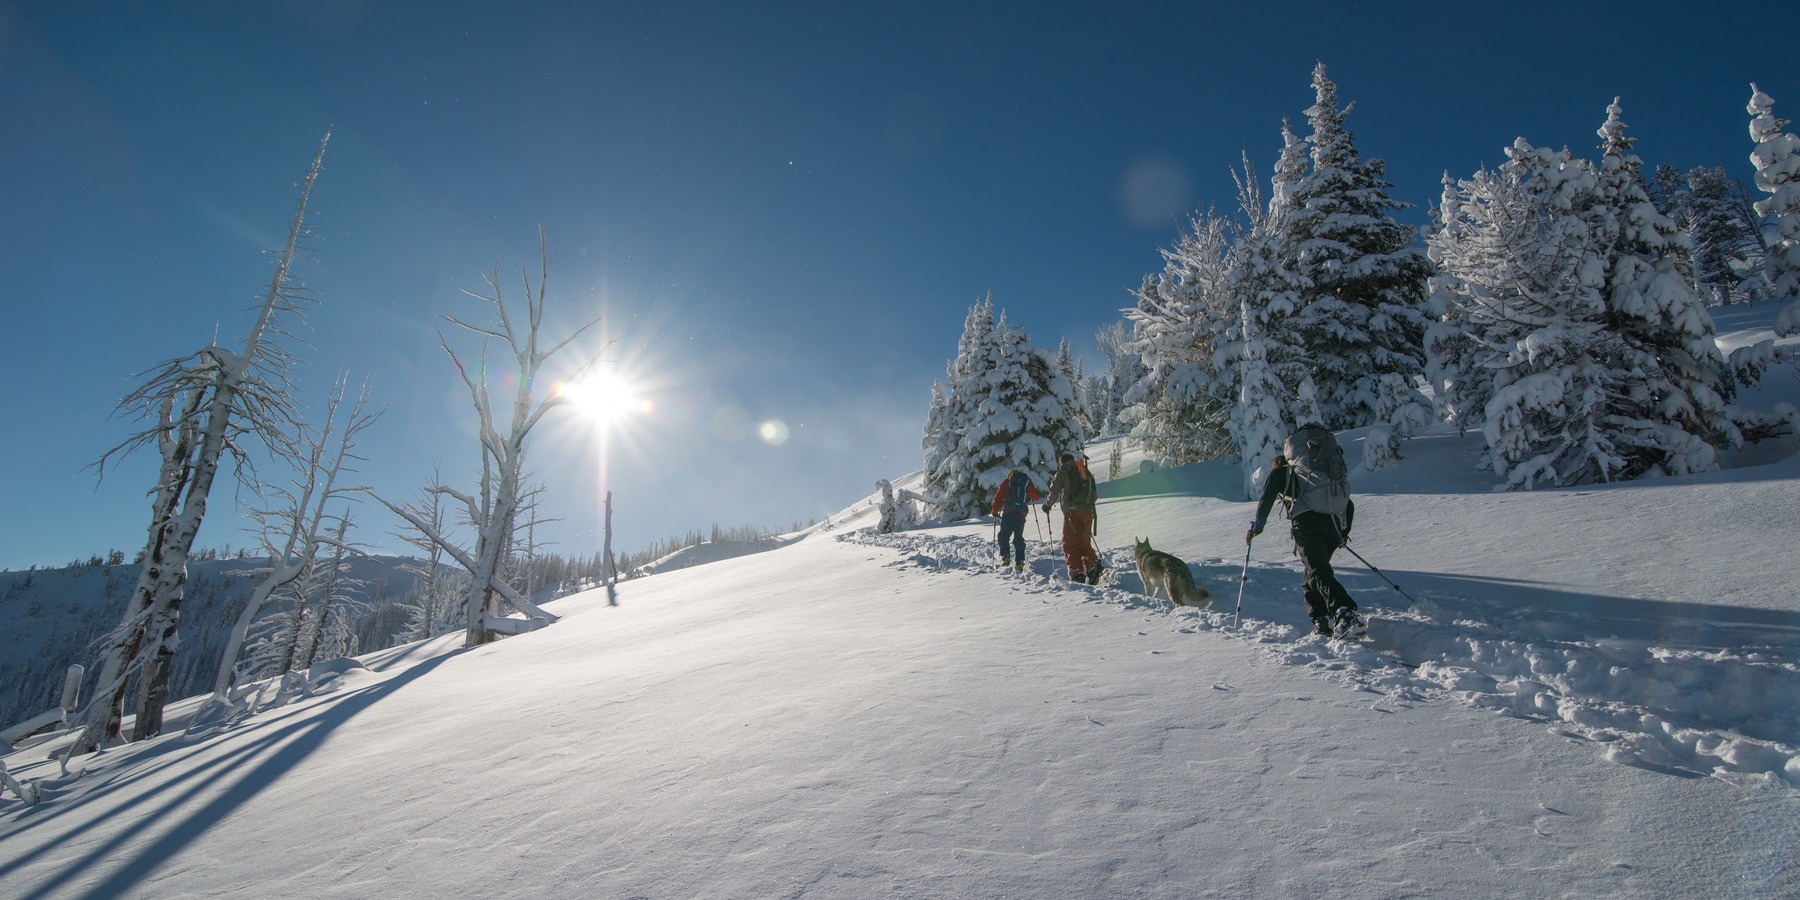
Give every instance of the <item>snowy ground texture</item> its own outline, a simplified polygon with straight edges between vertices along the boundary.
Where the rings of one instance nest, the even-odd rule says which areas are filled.
[[[1800,460],[1787,451],[1712,475],[1559,491],[1500,494],[1475,466],[1480,440],[1437,430],[1408,443],[1400,464],[1358,474],[1355,548],[1418,603],[1342,552],[1339,573],[1372,619],[1368,644],[1334,643],[1306,635],[1297,564],[1278,526],[1256,542],[1244,581],[1246,504],[1234,467],[1205,465],[1103,483],[1099,540],[1111,569],[1101,586],[1070,585],[1044,519],[1027,526],[1032,561],[1024,574],[998,571],[985,521],[875,537],[866,502],[780,548],[623,583],[615,608],[598,591],[557,600],[558,625],[468,652],[453,637],[376,654],[321,676],[319,690],[202,737],[176,734],[75,759],[66,774],[45,758],[58,739],[17,748],[3,762],[41,801],[0,798],[0,896],[8,898],[332,897],[1800,897],[1800,645],[1793,512],[1800,508]],[[1216,599],[1212,609],[1175,609],[1144,596],[1128,555],[1135,536],[1183,558]],[[1797,392],[1792,370],[1781,370],[1769,389]],[[182,728],[192,701],[171,707],[171,728]],[[1361,434],[1343,435],[1355,460]]]

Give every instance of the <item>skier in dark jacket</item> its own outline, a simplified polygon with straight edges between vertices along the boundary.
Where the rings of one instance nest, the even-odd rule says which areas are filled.
[[[1010,567],[1015,571],[1022,571],[1026,553],[1023,525],[1028,515],[1029,503],[1038,501],[1041,496],[1026,474],[1016,469],[1009,471],[997,489],[990,512],[999,520],[997,540],[1003,567]]]
[[[1095,528],[1096,485],[1083,460],[1065,451],[1059,458],[1059,466],[1044,502],[1046,512],[1060,501],[1064,510],[1062,542],[1069,580],[1076,583],[1097,584],[1103,567],[1091,541]]]
[[[1278,498],[1289,511],[1291,532],[1304,567],[1303,594],[1308,613],[1318,634],[1344,636],[1362,628],[1364,623],[1357,615],[1357,605],[1336,578],[1330,560],[1336,550],[1348,540],[1354,517],[1354,502],[1349,500],[1341,529],[1333,516],[1326,512],[1306,511],[1293,515],[1291,509],[1298,489],[1285,456],[1276,456],[1259,501],[1254,521],[1246,535],[1247,546],[1262,532],[1273,505]]]

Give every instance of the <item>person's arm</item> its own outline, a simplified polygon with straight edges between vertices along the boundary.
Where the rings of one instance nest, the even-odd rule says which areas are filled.
[[[1047,494],[1044,500],[1043,507],[1047,510],[1053,507],[1058,497],[1062,495],[1065,488],[1066,475],[1064,470],[1059,468],[1053,478]]]
[[[1264,530],[1268,515],[1274,503],[1286,489],[1288,471],[1287,467],[1278,467],[1272,471],[1266,480],[1263,492],[1258,504],[1254,520],[1246,536],[1247,543]]]

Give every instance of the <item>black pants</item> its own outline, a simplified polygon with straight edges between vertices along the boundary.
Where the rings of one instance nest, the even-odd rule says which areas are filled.
[[[1309,616],[1317,623],[1327,623],[1341,610],[1356,611],[1357,605],[1335,577],[1330,558],[1341,544],[1337,527],[1328,515],[1317,513],[1303,513],[1291,523],[1297,551],[1304,565],[1303,593]]]
[[[1001,515],[998,531],[998,545],[1002,560],[1008,562],[1023,562],[1026,557],[1026,546],[1023,531],[1027,513],[1021,511],[1016,513],[1008,512]],[[1012,546],[1012,551],[1009,555],[1009,538]]]

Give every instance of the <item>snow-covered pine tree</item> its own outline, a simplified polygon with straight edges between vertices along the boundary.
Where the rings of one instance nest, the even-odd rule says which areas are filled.
[[[910,529],[919,523],[918,496],[910,491],[895,488],[887,479],[877,481],[879,518],[877,525],[877,533],[886,534]]]
[[[1598,197],[1590,212],[1593,230],[1605,254],[1605,326],[1610,330],[1620,357],[1607,362],[1618,374],[1618,393],[1609,399],[1607,427],[1625,463],[1617,477],[1629,479],[1653,470],[1679,475],[1717,469],[1716,448],[1734,447],[1742,441],[1727,416],[1720,392],[1725,367],[1710,316],[1676,263],[1692,247],[1672,220],[1658,212],[1645,189],[1641,161],[1632,151],[1636,140],[1627,136],[1619,100],[1615,98],[1598,133],[1603,154],[1598,169]]]
[[[1084,424],[1084,430],[1094,439],[1117,433],[1109,424],[1112,411],[1116,408],[1111,396],[1109,376],[1104,375],[1086,375],[1077,389],[1077,400],[1083,411],[1080,419]]]
[[[1259,497],[1260,487],[1255,476],[1260,471],[1265,471],[1274,457],[1280,453],[1286,436],[1294,431],[1294,420],[1288,411],[1289,397],[1287,390],[1276,378],[1266,359],[1267,344],[1256,316],[1250,308],[1248,300],[1240,301],[1240,319],[1243,338],[1236,349],[1241,357],[1238,401],[1231,420],[1232,436],[1237,445],[1242,474],[1245,500]]]
[[[935,494],[944,471],[943,466],[960,442],[960,436],[953,428],[950,419],[950,399],[942,381],[934,381],[931,388],[932,396],[926,419],[921,446],[923,453],[924,488],[927,494]]]
[[[1131,334],[1128,326],[1123,320],[1110,323],[1095,334],[1095,340],[1103,357],[1107,360],[1107,371],[1104,377],[1104,396],[1101,401],[1100,425],[1097,432],[1101,435],[1116,435],[1124,432],[1124,398],[1147,373],[1139,356],[1131,350]],[[1154,283],[1146,275],[1146,284]]]
[[[1613,480],[1628,462],[1616,449],[1606,423],[1607,405],[1619,375],[1608,362],[1621,357],[1616,339],[1604,325],[1606,257],[1593,232],[1591,209],[1598,201],[1599,179],[1592,164],[1568,152],[1536,148],[1520,137],[1507,151],[1508,159],[1497,171],[1484,169],[1459,184],[1454,197],[1445,201],[1439,229],[1429,241],[1440,270],[1433,302],[1445,308],[1443,329],[1434,333],[1432,371],[1460,373],[1463,379],[1451,392],[1457,416],[1472,419],[1477,408],[1494,469],[1513,488]]]
[[[1125,400],[1133,406],[1136,423],[1132,435],[1152,457],[1177,466],[1232,454],[1228,422],[1233,403],[1215,368],[1215,349],[1227,341],[1235,319],[1230,290],[1230,225],[1222,218],[1210,212],[1193,217],[1173,248],[1164,249],[1165,271],[1153,282],[1147,278],[1138,295],[1138,305],[1125,311],[1134,331],[1130,348],[1138,354],[1146,373]]]
[[[1757,213],[1776,222],[1779,236],[1769,247],[1764,269],[1764,275],[1769,296],[1788,305],[1778,315],[1774,328],[1778,338],[1800,333],[1800,137],[1786,132],[1789,120],[1774,116],[1772,98],[1752,83],[1752,96],[1746,110],[1751,116],[1750,134],[1756,145],[1749,156],[1756,170],[1755,184],[1769,195],[1755,204]]]
[[[1068,411],[1077,424],[1082,433],[1092,435],[1097,432],[1096,423],[1089,418],[1088,411],[1089,405],[1084,395],[1086,386],[1086,382],[1081,361],[1076,355],[1069,339],[1065,337],[1060,340],[1056,361],[1056,370],[1065,380],[1071,388],[1073,402]]]
[[[1394,220],[1391,213],[1411,206],[1392,199],[1381,158],[1362,159],[1345,124],[1350,108],[1338,106],[1337,88],[1319,62],[1312,75],[1316,103],[1307,110],[1311,169],[1295,188],[1295,208],[1285,223],[1289,245],[1299,249],[1294,262],[1305,282],[1298,310],[1284,326],[1297,332],[1318,393],[1325,426],[1336,430],[1375,422],[1379,379],[1391,373],[1409,382],[1424,371],[1423,339],[1426,322],[1426,281],[1432,266],[1416,246],[1416,231]]]
[[[977,507],[975,495],[979,477],[969,468],[969,461],[963,450],[964,440],[989,389],[988,374],[997,363],[999,353],[991,295],[974,303],[966,315],[956,357],[948,363],[943,391],[945,401],[941,413],[930,413],[941,420],[935,424],[928,421],[924,490],[946,521],[982,514],[986,507]]]
[[[1766,254],[1756,226],[1754,209],[1746,210],[1744,189],[1720,167],[1697,167],[1684,174],[1667,165],[1657,167],[1650,191],[1658,210],[1670,218],[1687,237],[1689,245],[1683,267],[1695,294],[1707,304],[1717,306],[1746,300],[1742,271],[1759,266]]]
[[[1234,342],[1243,340],[1246,317],[1253,319],[1262,351],[1260,364],[1268,368],[1267,376],[1282,387],[1284,413],[1311,369],[1306,350],[1299,342],[1300,332],[1288,324],[1299,309],[1310,282],[1295,266],[1301,243],[1288,226],[1298,211],[1298,190],[1305,177],[1308,160],[1305,140],[1294,132],[1285,118],[1282,124],[1283,147],[1270,179],[1271,189],[1266,207],[1258,207],[1258,192],[1251,187],[1249,165],[1239,183],[1239,199],[1250,228],[1233,246],[1228,294],[1239,302],[1239,320],[1230,336]],[[1239,404],[1247,376],[1238,369],[1249,358],[1232,342],[1213,361],[1221,383]],[[1237,443],[1241,455],[1245,448],[1241,438]]]
[[[1486,400],[1491,394],[1493,371],[1478,366],[1474,330],[1478,324],[1470,321],[1468,298],[1472,289],[1458,274],[1473,269],[1485,271],[1484,266],[1508,264],[1502,256],[1485,255],[1468,230],[1490,223],[1483,211],[1479,222],[1466,221],[1460,205],[1463,190],[1481,190],[1484,196],[1497,188],[1494,173],[1484,169],[1470,182],[1459,184],[1446,171],[1442,180],[1442,197],[1433,212],[1434,228],[1428,240],[1428,254],[1435,270],[1429,280],[1427,301],[1431,319],[1425,338],[1427,383],[1433,386],[1433,398],[1438,418],[1456,424],[1459,436],[1471,427],[1480,428]],[[1446,264],[1445,253],[1455,257]]]
[[[1011,468],[1026,472],[1041,489],[1047,488],[1050,474],[1055,470],[1058,452],[1080,449],[1084,437],[1068,410],[1075,400],[1069,385],[1056,371],[1056,357],[1051,352],[1030,346],[1028,335],[1020,328],[1008,325],[1003,312],[995,325],[996,364],[985,373],[980,399],[960,449],[962,479],[952,500],[961,504],[946,509],[960,519],[985,514],[994,492]]]

